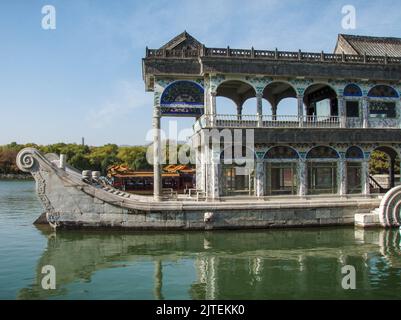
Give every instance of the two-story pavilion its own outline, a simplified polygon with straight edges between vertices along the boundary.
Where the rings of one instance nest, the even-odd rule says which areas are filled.
[[[159,49],[146,49],[146,56],[143,60],[143,75],[147,90],[154,93],[153,129],[160,129],[161,116],[194,117],[194,145],[197,163],[197,189],[204,190],[210,200],[230,196],[246,196],[259,197],[276,196],[355,195],[369,195],[376,182],[372,180],[369,171],[369,159],[375,150],[384,151],[390,158],[390,185],[395,186],[394,169],[401,151],[401,39],[391,38],[339,35],[334,53],[288,52],[250,49],[208,48],[185,31]],[[205,141],[197,138],[212,130],[232,132],[239,129],[253,130],[253,167],[245,170],[235,162],[229,163],[223,144]],[[161,142],[159,130],[154,130],[155,161],[154,166],[154,193],[156,200],[161,198],[161,167],[158,156]],[[223,98],[232,101],[232,112],[219,112]]]

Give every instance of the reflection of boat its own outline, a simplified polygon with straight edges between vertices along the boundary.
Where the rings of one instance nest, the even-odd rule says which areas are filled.
[[[343,199],[337,196],[328,198],[323,197],[303,198],[279,198],[275,200],[269,200],[250,198],[220,201],[216,200],[204,201],[196,201],[200,198],[183,197],[178,199],[173,197],[166,201],[156,201],[151,197],[129,194],[104,184],[98,174],[85,171],[82,174],[65,164],[64,160],[55,155],[43,155],[35,149],[28,148],[21,151],[17,158],[17,163],[20,169],[33,175],[37,184],[37,192],[46,212],[41,220],[47,221],[56,227],[75,228],[89,227],[128,228],[140,230],[195,230],[288,227],[300,227],[330,225],[353,225],[355,213],[368,211],[378,206],[380,200],[372,198],[358,197]]]
[[[156,299],[171,299],[169,287],[178,285],[171,279],[178,279],[181,292],[191,299],[244,299],[292,297],[297,298],[324,298],[321,292],[340,297],[344,292],[341,288],[341,268],[346,265],[354,265],[358,272],[358,288],[362,290],[370,287],[372,270],[379,269],[381,278],[385,285],[395,281],[394,277],[398,277],[397,269],[392,274],[389,267],[400,267],[401,253],[399,245],[400,237],[396,231],[383,230],[379,232],[359,230],[354,236],[353,230],[340,228],[321,231],[307,230],[248,232],[228,233],[224,232],[202,233],[136,233],[132,234],[95,232],[83,233],[78,231],[51,233],[47,231],[42,232],[48,237],[48,245],[38,262],[36,273],[36,282],[19,292],[18,299],[73,298],[73,285],[81,282],[86,289],[91,290],[90,284],[94,282],[93,288],[98,288],[95,283],[101,279],[100,272],[118,268],[115,272],[116,278],[109,286],[120,285],[128,280],[123,278],[124,270],[130,270],[131,282],[143,283],[147,281],[148,287],[147,296]],[[41,288],[41,268],[46,265],[53,265],[57,273],[57,289],[46,291]],[[126,297],[139,298],[135,284],[125,288]],[[175,263],[184,265],[190,276],[182,277],[182,270]],[[360,291],[355,293],[355,298],[362,298]],[[142,270],[138,274],[135,270]]]

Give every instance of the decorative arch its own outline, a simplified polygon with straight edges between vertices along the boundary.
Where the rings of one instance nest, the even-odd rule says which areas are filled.
[[[326,146],[319,146],[311,149],[307,154],[306,158],[310,160],[311,159],[338,159],[340,158],[339,154],[334,148]]]
[[[347,160],[360,160],[364,159],[364,153],[362,149],[360,147],[356,146],[353,146],[347,149],[345,156]]]
[[[300,158],[300,157],[298,153],[294,148],[286,146],[275,146],[277,147],[273,147],[267,151],[264,157],[265,160],[296,160]]]
[[[222,79],[216,86],[216,93],[219,89],[219,88],[227,83],[232,82],[239,82],[245,84],[246,84],[254,90],[256,96],[257,89],[252,82],[244,78],[239,78],[237,79],[233,78],[231,79]]]
[[[187,80],[179,80],[173,82],[166,87],[163,92],[160,99],[160,104],[163,114],[177,115],[198,116],[203,114],[204,108],[204,88],[196,82]]]
[[[399,152],[397,150],[390,146],[378,146],[380,147],[376,147],[373,151],[379,151],[385,153],[390,157],[394,159],[398,157],[396,156],[400,156]]]
[[[388,85],[377,85],[370,89],[370,90],[368,93],[368,97],[377,98],[399,98],[399,95],[397,91],[392,87]]]
[[[237,108],[237,112],[240,114],[242,111],[242,107],[245,101],[252,98],[256,98],[256,90],[252,83],[246,80],[238,80],[228,79],[223,81],[217,86],[216,91],[216,97],[222,97],[227,98],[235,102]],[[218,108],[218,106],[215,107]]]
[[[344,93],[342,94],[346,97],[362,97],[363,94],[361,88],[356,84],[348,84],[344,89]]]
[[[297,99],[297,90],[294,85],[287,81],[279,81],[273,81],[266,85],[263,90],[263,98],[267,100],[270,104],[272,108],[272,115],[276,115],[278,106],[283,100],[291,98]],[[292,109],[296,109],[291,112],[295,115],[298,114],[298,105],[296,101]]]
[[[322,82],[317,82],[312,84],[307,87],[304,93],[304,103],[307,109],[307,116],[339,116],[338,103],[338,95],[335,87],[330,84]],[[327,100],[326,106],[322,102]]]
[[[320,82],[314,82],[310,84],[305,88],[305,93],[304,91],[305,95],[311,88],[319,86],[324,87],[328,87],[333,91],[334,91],[337,96],[337,91],[336,87],[331,84],[327,82],[321,81],[322,82],[318,81]]]
[[[185,80],[179,80],[173,82],[166,87],[161,96],[161,106],[178,105],[198,105],[203,106],[204,102],[204,88],[196,82]]]

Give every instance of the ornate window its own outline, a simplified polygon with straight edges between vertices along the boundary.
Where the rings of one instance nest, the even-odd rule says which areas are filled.
[[[308,194],[336,194],[338,189],[337,182],[337,159],[339,158],[339,154],[333,148],[325,146],[314,147],[308,154],[306,159],[315,161],[308,161]]]
[[[204,89],[200,85],[195,82],[191,81],[175,81],[166,88],[163,93],[161,97],[161,108],[163,114],[180,115],[197,116],[203,114],[204,102]]]
[[[359,161],[364,159],[364,154],[360,147],[353,146],[348,149],[346,153],[347,165],[347,194],[358,194],[362,193],[362,163],[363,162]]]
[[[352,101],[346,101],[346,114],[347,118],[359,118],[359,103],[358,101],[354,101],[350,100]]]
[[[396,104],[395,102],[381,101],[370,101],[369,106],[369,113],[370,117],[375,118],[395,118],[397,117]]]
[[[355,160],[360,159],[364,159],[364,154],[362,150],[358,147],[354,146],[348,149],[346,153],[346,159]]]
[[[347,97],[362,97],[362,92],[360,88],[355,84],[350,84],[346,86],[344,90],[344,96]]]
[[[264,159],[268,161],[265,168],[267,173],[266,178],[267,194],[272,196],[287,195],[295,195],[297,192],[297,165],[296,161],[299,157],[298,153],[292,148],[285,146],[279,146],[271,148],[266,154]]]
[[[254,185],[255,173],[253,169],[249,169],[244,165],[240,166],[223,164],[222,167],[222,189],[224,196],[252,196],[254,193]]]
[[[396,90],[393,88],[389,86],[385,85],[377,85],[370,90],[368,94],[369,97],[378,98],[398,98],[399,96]]]

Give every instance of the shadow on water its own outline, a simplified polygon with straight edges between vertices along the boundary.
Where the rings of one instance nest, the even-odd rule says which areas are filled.
[[[147,263],[136,276],[138,282],[148,282],[151,299],[174,299],[183,297],[175,295],[174,286],[182,286],[186,299],[355,299],[401,299],[401,240],[398,230],[355,230],[351,228],[335,228],[337,229],[260,231],[250,232],[140,233],[97,232],[70,231],[53,233],[47,229],[41,231],[48,239],[47,247],[37,263],[36,280],[30,287],[21,289],[18,295],[19,299],[77,298],[70,291],[73,283],[88,283],[100,281],[96,275],[112,268],[117,268],[118,272],[111,283],[102,283],[102,286],[112,286],[119,274],[123,277],[123,268]],[[44,265],[53,265],[57,272],[57,290],[43,290],[41,286],[42,275],[41,270]],[[356,268],[357,290],[344,290],[341,285],[343,277],[341,270],[345,265],[352,265]],[[126,284],[131,288],[121,287],[122,291],[127,290],[135,300],[147,298],[136,294],[132,285]],[[170,265],[185,260],[185,269],[175,269]],[[193,270],[192,277],[184,277],[180,270]],[[110,296],[102,298],[114,298]]]

